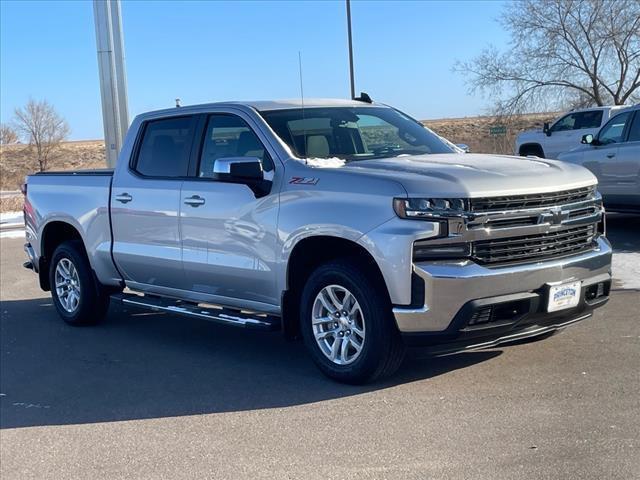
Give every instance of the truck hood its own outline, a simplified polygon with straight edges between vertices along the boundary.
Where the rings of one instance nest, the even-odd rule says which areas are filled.
[[[596,179],[591,172],[580,166],[553,160],[499,155],[473,154],[431,154],[433,155],[404,156],[386,159],[355,161],[347,164],[340,169],[373,176],[384,177],[397,181],[404,187],[409,196],[460,197],[472,197],[540,193],[577,188],[597,184]]]

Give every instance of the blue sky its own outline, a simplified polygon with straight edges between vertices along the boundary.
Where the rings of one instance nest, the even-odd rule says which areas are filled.
[[[290,98],[299,96],[298,51],[302,52],[305,97],[349,97],[349,84],[344,1],[189,2],[125,0],[122,5],[130,115],[173,105],[176,96],[185,104],[224,100]],[[501,47],[509,40],[496,21],[504,5],[498,1],[420,1],[397,2],[356,0],[352,2],[356,89],[366,91],[376,100],[389,103],[420,119],[466,116],[484,113],[487,103],[483,98],[468,95],[463,78],[450,70],[456,59],[470,59],[490,43]],[[0,118],[4,123],[12,118],[14,107],[22,105],[30,98],[47,98],[70,123],[73,139],[90,139],[103,137],[92,1],[24,1],[0,0]]]

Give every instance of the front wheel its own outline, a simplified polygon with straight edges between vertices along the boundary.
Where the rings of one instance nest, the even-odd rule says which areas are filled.
[[[109,297],[107,293],[94,279],[92,270],[81,243],[77,241],[67,241],[58,246],[51,259],[49,272],[52,297],[56,309],[65,322],[72,325],[84,325],[95,324],[104,318],[109,305]]]
[[[310,276],[304,288],[301,299],[301,330],[305,344],[315,363],[325,375],[340,382],[357,384],[369,382],[393,374],[400,365],[404,356],[405,349],[391,313],[391,306],[383,289],[355,263],[346,260],[330,262],[319,267]]]

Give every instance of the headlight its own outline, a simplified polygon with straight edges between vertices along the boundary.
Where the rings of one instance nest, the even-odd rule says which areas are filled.
[[[462,215],[466,209],[467,203],[465,199],[457,198],[411,198],[407,199],[395,198],[393,202],[393,206],[396,213],[399,217],[407,219],[438,218],[456,216]]]

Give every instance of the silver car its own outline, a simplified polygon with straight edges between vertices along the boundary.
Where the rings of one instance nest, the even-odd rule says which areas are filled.
[[[599,131],[596,135],[587,134],[582,137],[582,146],[560,155],[559,160],[582,165],[592,171],[598,179],[600,191],[607,209],[611,211],[628,211],[640,213],[640,104],[622,111],[609,120]]]

